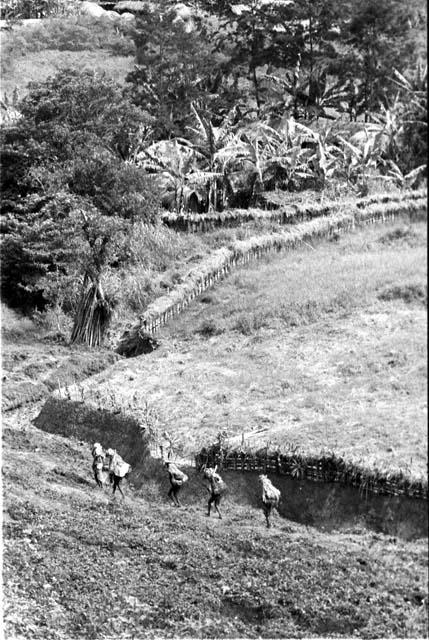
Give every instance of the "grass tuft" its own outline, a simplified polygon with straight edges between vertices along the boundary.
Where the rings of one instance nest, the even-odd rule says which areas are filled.
[[[417,303],[426,306],[427,304],[427,284],[423,283],[407,283],[403,284],[397,284],[384,288],[378,295],[378,299],[388,301],[395,300],[402,300],[408,304]]]
[[[406,244],[410,246],[415,246],[421,243],[421,237],[411,225],[407,226],[399,226],[386,232],[379,238],[378,242],[385,245],[391,245],[397,243]]]
[[[223,325],[219,323],[212,319],[206,319],[197,327],[196,332],[197,333],[204,337],[209,337],[217,335],[223,333],[224,329]]]

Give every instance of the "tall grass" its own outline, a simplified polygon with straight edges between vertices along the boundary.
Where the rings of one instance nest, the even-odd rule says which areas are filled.
[[[327,316],[349,313],[356,309],[370,306],[379,300],[399,298],[408,303],[424,303],[426,298],[426,226],[418,223],[405,233],[402,226],[388,230],[384,228],[368,229],[345,236],[338,242],[323,241],[315,249],[303,244],[301,249],[290,252],[281,259],[268,257],[253,267],[240,270],[237,274],[222,285],[222,295],[211,305],[198,306],[191,313],[193,321],[188,316],[183,324],[178,320],[177,327],[189,335],[193,330],[201,334],[201,323],[205,322],[209,313],[214,334],[214,323],[226,330],[235,330],[248,336],[263,327],[298,326],[311,324]]]
[[[115,292],[119,303],[116,312],[116,317],[138,314],[143,312],[150,302],[167,291],[180,281],[187,269],[187,265],[195,260],[201,259],[207,250],[201,237],[179,234],[161,225],[148,225],[138,221],[133,227],[128,246],[129,265],[120,272],[113,270],[106,274],[105,281],[106,289]]]

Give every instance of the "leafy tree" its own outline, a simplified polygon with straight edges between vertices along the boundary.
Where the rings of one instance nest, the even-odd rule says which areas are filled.
[[[9,20],[16,20],[36,18],[43,18],[54,15],[62,15],[67,14],[76,10],[75,2],[60,0],[5,0],[2,4],[2,18]]]
[[[60,301],[66,311],[78,311],[73,339],[88,339],[91,344],[98,343],[105,325],[99,318],[108,319],[105,295],[100,293],[103,272],[111,263],[123,258],[113,257],[113,251],[133,220],[139,217],[153,222],[157,208],[154,191],[143,170],[129,162],[139,144],[148,121],[146,116],[128,100],[124,91],[113,82],[90,73],[65,71],[43,83],[32,86],[29,94],[20,105],[21,118],[3,130],[2,177],[4,198],[2,202],[2,292],[10,303],[29,309]],[[88,316],[81,313],[81,306],[77,307],[77,300],[88,293],[88,286],[91,291],[93,313]],[[62,289],[70,293],[67,299],[62,295]]]
[[[147,115],[130,101],[127,91],[114,81],[89,71],[80,72],[68,68],[45,82],[30,84],[30,92],[20,105],[23,118],[17,129],[25,128],[27,136],[44,145],[56,160],[73,157],[76,147],[86,147],[95,146],[108,151],[113,155],[125,160],[131,157],[142,130],[149,126]]]
[[[75,214],[78,203],[68,192],[60,192],[54,197],[46,197],[33,194],[16,204],[14,212],[3,216],[1,220],[1,231],[2,235],[1,252],[2,263],[1,278],[2,295],[12,306],[21,308],[30,313],[35,308],[41,309],[59,295],[59,290],[49,296],[44,295],[43,279],[61,279],[61,287],[65,285],[68,296],[66,301],[62,295],[65,310],[70,309],[73,297],[71,284],[76,275],[82,254],[82,245],[79,239],[79,230]]]
[[[158,194],[145,171],[133,163],[126,163],[110,156],[100,156],[98,157],[79,157],[72,161],[68,167],[68,175],[67,182],[71,191],[90,200],[103,215],[117,216],[133,221],[141,217],[147,222],[154,222],[157,214],[158,202]]]
[[[343,56],[342,65],[347,70],[356,78],[361,80],[360,98],[361,104],[360,112],[364,114],[366,123],[370,118],[370,113],[379,109],[380,102],[386,104],[386,95],[392,94],[392,67],[402,70],[404,61],[413,58],[415,47],[414,43],[410,36],[412,32],[411,25],[411,9],[409,5],[398,0],[380,0],[376,3],[371,0],[365,0],[364,2],[355,4],[352,18],[348,27],[348,42],[353,48],[347,55]]]
[[[6,205],[9,200],[34,192],[46,194],[68,186],[73,168],[70,163],[76,163],[78,158],[92,159],[96,163],[104,165],[111,163],[111,171],[122,166],[119,162],[131,158],[148,124],[146,115],[130,102],[122,88],[112,81],[89,72],[78,73],[72,70],[66,70],[42,83],[31,85],[29,94],[20,104],[21,118],[2,132],[2,190]],[[77,193],[82,194],[79,186]]]
[[[228,60],[223,66],[226,72],[237,76],[237,72],[248,80],[253,88],[253,96],[257,113],[260,113],[264,100],[264,91],[261,85],[260,70],[264,65],[268,65],[272,68],[282,67],[296,62],[298,50],[296,46],[297,36],[292,24],[294,13],[293,4],[290,0],[276,1],[251,0],[244,5],[226,1],[219,2],[216,9],[220,20],[221,29],[217,38],[217,47],[221,49]]]
[[[134,102],[147,112],[152,118],[155,140],[166,139],[185,134],[186,125],[192,121],[191,104],[196,101],[208,101],[215,94],[221,77],[217,63],[209,42],[205,42],[206,28],[196,14],[191,23],[179,19],[175,7],[165,3],[155,11],[148,7],[139,14],[134,36],[137,51],[136,56],[137,64],[135,68],[126,78],[133,85],[132,94]]]

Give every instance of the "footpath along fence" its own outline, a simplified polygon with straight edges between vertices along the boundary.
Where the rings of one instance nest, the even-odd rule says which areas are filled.
[[[262,221],[283,224],[295,224],[351,208],[363,209],[374,204],[397,203],[426,197],[426,190],[420,190],[378,194],[356,199],[349,198],[340,200],[308,204],[295,204],[277,205],[275,209],[267,210],[258,208],[240,209],[234,209],[223,212],[200,214],[188,214],[164,213],[161,218],[163,224],[177,231],[192,233],[211,231],[220,227],[236,227],[248,222]]]
[[[428,488],[427,481],[414,480],[400,472],[388,472],[369,467],[365,468],[352,461],[347,461],[333,454],[320,456],[300,454],[261,453],[249,454],[237,451],[227,453],[216,448],[212,448],[208,450],[202,450],[195,458],[196,469],[200,469],[203,464],[212,467],[217,465],[220,470],[240,472],[249,472],[265,474],[273,474],[290,476],[298,480],[310,480],[315,482],[332,483],[338,483],[359,488],[363,492],[368,492],[381,495],[404,496],[424,500],[428,500]]]
[[[280,251],[294,249],[302,243],[319,238],[336,237],[358,226],[392,221],[397,216],[405,214],[412,220],[423,218],[427,211],[427,196],[417,198],[411,197],[406,200],[367,205],[364,209],[350,206],[346,213],[338,212],[326,217],[321,217],[271,233],[252,237],[245,240],[236,241],[229,247],[223,247],[215,251],[199,264],[192,268],[185,277],[184,282],[175,286],[170,292],[151,303],[141,317],[139,323],[124,333],[119,343],[118,350],[135,336],[136,337],[155,333],[171,319],[182,312],[199,295],[229,274],[235,268],[249,264],[252,260],[261,258],[273,251]]]

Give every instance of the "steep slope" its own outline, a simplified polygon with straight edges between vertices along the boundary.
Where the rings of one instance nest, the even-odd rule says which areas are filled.
[[[426,626],[426,565],[427,547],[425,541],[406,543],[385,536],[358,531],[328,534],[274,517],[272,530],[265,529],[261,510],[235,503],[233,490],[225,502],[223,520],[206,518],[204,493],[183,493],[184,508],[176,510],[166,502],[167,479],[149,483],[136,493],[129,487],[124,502],[96,489],[90,473],[89,444],[42,432],[30,425],[31,412],[9,413],[3,430],[4,492],[4,621],[6,638],[62,640],[79,637],[93,638],[222,637],[391,637],[423,637]]]

